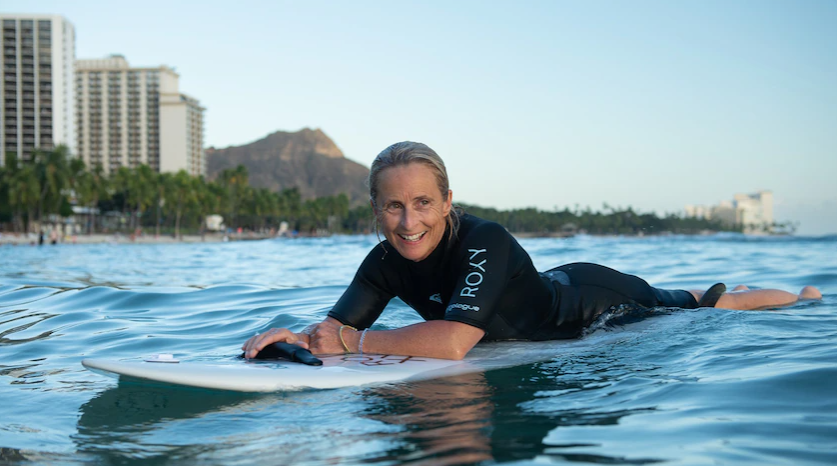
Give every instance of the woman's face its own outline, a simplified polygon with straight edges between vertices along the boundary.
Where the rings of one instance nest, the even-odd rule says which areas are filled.
[[[385,237],[402,256],[412,261],[420,261],[428,257],[440,242],[445,232],[446,218],[450,212],[453,194],[449,190],[447,199],[443,200],[432,169],[421,163],[411,163],[406,165],[387,168],[379,174],[378,183],[377,208],[374,204],[375,213],[379,218]]]

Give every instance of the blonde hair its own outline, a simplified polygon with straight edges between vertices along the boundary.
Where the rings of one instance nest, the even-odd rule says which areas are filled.
[[[404,166],[413,163],[420,163],[430,168],[435,176],[443,201],[447,201],[449,193],[449,181],[445,165],[440,156],[433,149],[422,143],[405,141],[391,145],[379,153],[372,163],[367,181],[370,192],[370,199],[376,211],[380,211],[377,205],[378,183],[381,172],[391,167]],[[458,232],[460,220],[460,209],[454,206],[445,218],[450,231],[450,238],[454,237]]]

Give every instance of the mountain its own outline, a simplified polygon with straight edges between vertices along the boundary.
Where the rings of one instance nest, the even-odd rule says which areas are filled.
[[[277,131],[257,141],[241,146],[232,146],[221,149],[210,148],[206,150],[207,178],[213,181],[223,170],[234,168],[240,164],[247,168],[251,186],[277,191],[297,187],[304,199],[336,195],[345,192],[353,206],[368,202],[368,190],[364,183],[369,172],[367,167],[345,158],[342,152],[322,130],[306,128],[296,132]]]

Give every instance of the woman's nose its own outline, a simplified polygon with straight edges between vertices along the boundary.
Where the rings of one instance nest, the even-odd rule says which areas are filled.
[[[411,208],[408,207],[403,209],[401,220],[401,224],[404,229],[408,231],[412,229],[417,223],[418,218],[417,213]]]

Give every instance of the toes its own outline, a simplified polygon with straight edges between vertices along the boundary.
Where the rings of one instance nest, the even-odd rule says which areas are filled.
[[[744,291],[749,290],[749,287],[745,285],[738,285],[732,290],[735,291]]]

